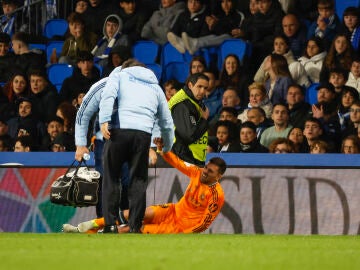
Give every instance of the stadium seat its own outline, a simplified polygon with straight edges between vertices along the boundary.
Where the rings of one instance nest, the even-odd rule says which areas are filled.
[[[352,6],[353,7],[359,7],[360,3],[360,0],[339,0],[335,1],[335,11],[341,21],[342,19],[344,10],[348,7]]]
[[[158,55],[160,46],[159,45],[152,41],[140,40],[142,41],[138,41],[133,45],[132,50],[134,58],[135,58],[139,61],[145,64],[151,64],[156,63],[156,62]]]
[[[100,78],[102,76],[103,72],[103,67],[98,64],[94,64],[94,66],[98,69],[100,73]]]
[[[46,48],[46,44],[40,43],[31,43],[29,44],[29,48],[30,50],[34,49],[38,49],[41,50],[45,52]]]
[[[159,82],[161,82],[162,76],[162,68],[159,64],[153,63],[148,63],[150,64],[146,64],[146,68],[147,67],[153,71],[157,78]]]
[[[184,83],[186,80],[188,76],[189,72],[189,63],[187,62],[171,62],[165,66],[163,73],[163,81],[165,82],[169,80],[170,79],[175,79],[182,83]]]
[[[164,67],[173,62],[186,62],[186,59],[185,59],[183,54],[182,54],[174,47],[168,42],[165,44],[164,44],[162,49],[161,56],[161,63],[162,67]]]
[[[48,38],[48,39],[52,39],[57,36],[59,37],[63,37],[65,34],[68,28],[68,22],[64,19],[50,19],[45,23],[44,30],[44,36]]]
[[[47,44],[46,49],[47,62],[50,63],[50,58],[53,50],[55,47],[57,56],[59,58],[61,53],[64,42],[65,41],[52,41]]]
[[[251,45],[246,42],[240,39],[229,39],[227,40],[226,40],[219,46],[218,51],[218,61],[217,66],[219,70],[221,70],[223,62],[227,55],[232,54],[238,55],[237,56],[242,63],[245,57],[245,56],[249,56],[251,53]]]
[[[306,89],[305,100],[307,102],[312,105],[317,103],[317,92],[316,87],[319,86],[319,83],[313,83]]]
[[[59,93],[64,79],[71,76],[73,72],[73,66],[66,64],[51,64],[47,69],[48,77],[50,82],[55,86]]]

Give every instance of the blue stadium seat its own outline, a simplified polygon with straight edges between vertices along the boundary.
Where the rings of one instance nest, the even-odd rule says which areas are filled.
[[[40,43],[31,43],[29,44],[29,48],[30,50],[34,49],[38,49],[41,50],[45,52],[46,48],[46,44]]]
[[[182,54],[174,47],[168,42],[165,44],[164,44],[162,49],[161,56],[161,63],[162,67],[164,67],[170,63],[175,62],[186,62],[186,59],[185,59],[183,54]]]
[[[316,87],[319,86],[319,83],[312,83],[306,90],[305,97],[305,101],[312,105],[317,103],[317,92]]]
[[[164,67],[163,76],[163,81],[165,82],[169,80],[170,79],[177,79],[179,82],[184,83],[186,80],[188,76],[189,72],[189,63],[187,62],[171,62]]]
[[[153,63],[148,63],[150,64],[146,64],[146,68],[147,67],[153,71],[157,78],[159,82],[161,82],[162,76],[162,68],[159,64]]]
[[[65,41],[52,41],[47,44],[46,49],[47,62],[50,63],[50,57],[54,48],[56,49],[56,53],[58,58],[59,58],[61,53],[64,42]]]
[[[246,56],[250,56],[251,52],[251,48],[250,44],[246,42],[241,39],[229,39],[227,40],[226,40],[219,46],[218,51],[218,61],[217,66],[218,64],[218,69],[221,70],[223,62],[227,55],[232,54],[238,55],[237,56],[242,63],[245,57]]]
[[[68,22],[64,19],[49,19],[45,24],[44,28],[44,32],[43,35],[49,39],[51,39],[57,36],[63,37],[68,29]]]
[[[100,78],[102,76],[103,72],[103,67],[97,64],[94,64],[94,66],[98,69],[100,73]]]
[[[343,13],[346,8],[351,6],[355,7],[359,7],[360,5],[360,0],[336,0],[335,3],[335,10],[337,15],[339,16],[340,20],[342,20]]]
[[[51,64],[47,69],[48,77],[50,82],[57,88],[58,92],[60,91],[64,79],[71,76],[73,72],[73,66],[66,64]]]
[[[142,41],[137,41],[132,47],[132,51],[134,58],[135,58],[139,61],[145,64],[151,64],[156,63],[156,62],[158,55],[160,46],[156,43],[152,41],[140,40]]]

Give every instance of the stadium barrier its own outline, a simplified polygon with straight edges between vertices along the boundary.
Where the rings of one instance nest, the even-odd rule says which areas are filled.
[[[206,233],[279,234],[288,234],[355,235],[360,233],[360,173],[359,169],[360,161],[358,155],[327,154],[323,155],[293,154],[221,154],[228,164],[228,168],[221,182],[225,192],[226,201],[221,213]],[[51,183],[64,172],[73,159],[75,153],[1,153],[0,161],[0,230],[7,232],[60,232],[62,223],[75,224],[94,217],[95,213],[94,207],[82,208],[65,207],[52,204],[49,200],[49,191]],[[188,183],[188,179],[175,169],[159,165],[159,168],[149,168],[149,182],[147,196],[147,205],[179,201]],[[215,155],[209,153],[208,158]],[[92,161],[89,165],[94,166]]]

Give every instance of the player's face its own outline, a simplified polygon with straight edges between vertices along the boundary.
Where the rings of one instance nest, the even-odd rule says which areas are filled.
[[[217,165],[211,163],[207,163],[204,167],[201,175],[200,182],[204,184],[210,184],[214,183],[220,179],[221,178],[221,174],[219,173],[219,169]]]

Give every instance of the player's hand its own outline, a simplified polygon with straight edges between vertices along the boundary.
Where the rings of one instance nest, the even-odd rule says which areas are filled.
[[[149,150],[149,166],[154,166],[156,164],[157,160],[157,155],[155,151],[151,148]]]
[[[108,140],[109,138],[110,140],[110,135],[111,135],[110,131],[108,129],[108,122],[104,122],[106,123],[101,124],[101,131],[104,138]]]
[[[82,160],[83,156],[85,153],[89,154],[89,151],[87,147],[85,146],[77,146],[76,149],[75,155],[75,159],[80,162]]]
[[[154,138],[153,142],[157,147],[157,153],[158,153],[162,154],[163,144],[163,139],[159,137],[155,138]]]

